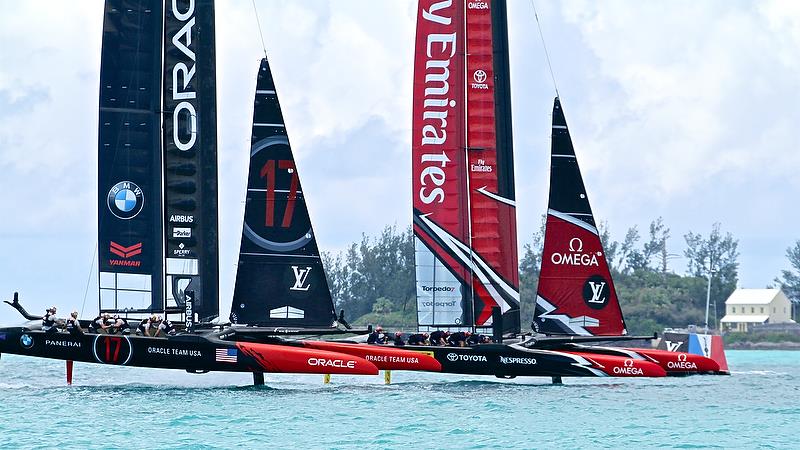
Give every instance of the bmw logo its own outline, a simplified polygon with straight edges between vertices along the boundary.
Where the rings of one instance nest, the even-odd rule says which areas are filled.
[[[20,343],[23,348],[28,349],[32,348],[34,344],[34,341],[32,337],[27,334],[23,334],[20,339]]]
[[[109,191],[107,197],[107,205],[112,214],[118,218],[125,220],[131,219],[137,216],[143,208],[144,204],[144,197],[142,189],[137,185],[130,181],[122,181],[115,184]]]

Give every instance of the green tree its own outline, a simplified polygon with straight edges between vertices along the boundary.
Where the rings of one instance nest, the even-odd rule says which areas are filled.
[[[716,315],[718,319],[724,311],[724,302],[731,293],[735,290],[738,277],[738,242],[729,232],[724,235],[720,232],[721,225],[715,222],[709,235],[706,239],[701,235],[690,232],[684,236],[687,246],[684,254],[688,260],[687,269],[688,274],[706,279],[711,276],[711,299],[712,307],[715,307],[715,314],[709,317],[710,323]]]
[[[800,301],[800,240],[798,240],[793,247],[787,248],[786,253],[787,258],[791,266],[790,270],[782,270],[781,276],[774,280],[780,285],[782,290],[792,302],[795,310],[800,309],[796,306]]]

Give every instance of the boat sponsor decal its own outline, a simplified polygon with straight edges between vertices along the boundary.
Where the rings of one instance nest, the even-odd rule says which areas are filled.
[[[22,334],[20,338],[20,345],[25,349],[29,349],[33,347],[34,345],[34,341],[32,337],[30,335],[26,334]]]
[[[215,352],[215,362],[237,363],[238,350],[234,348],[218,348]]]
[[[454,362],[458,361],[471,362],[487,362],[486,356],[482,355],[461,354],[455,353],[448,353],[446,357],[449,361]]]
[[[107,205],[110,212],[116,217],[120,219],[127,220],[134,218],[141,212],[144,206],[144,194],[141,188],[136,184],[130,181],[120,181],[110,188],[107,195]]]
[[[103,364],[122,365],[126,365],[129,363],[133,353],[130,338],[127,336],[117,336],[99,335],[95,337],[92,348],[94,359]]]
[[[143,244],[140,242],[127,247],[113,241],[109,241],[109,252],[121,258],[122,259],[112,258],[107,261],[110,266],[131,267],[137,268],[141,267],[142,261],[137,259],[130,259],[141,254],[143,250]]]
[[[172,230],[172,237],[175,238],[191,238],[192,234],[192,232],[191,228],[181,227],[174,227]]]
[[[332,367],[343,368],[347,368],[354,369],[356,364],[354,360],[345,361],[347,360],[338,359],[316,358],[312,357],[307,360],[308,365],[313,366]]]
[[[584,283],[583,292],[583,298],[586,305],[593,309],[599,310],[606,306],[610,297],[610,286],[606,279],[599,275],[593,275]]]
[[[683,353],[677,355],[677,361],[668,361],[667,366],[668,369],[698,370],[697,365],[691,361],[687,361],[687,354]]]
[[[162,347],[150,346],[146,349],[148,354],[169,356],[188,357],[196,358],[198,357],[202,357],[202,353],[201,350],[187,349],[183,349],[167,347]]]
[[[170,223],[194,223],[194,216],[192,215],[182,215],[172,214],[169,219]]]
[[[470,84],[473,89],[477,89],[488,90],[489,86],[486,82],[487,77],[487,73],[482,69],[474,70],[473,77],[474,82]]]
[[[467,4],[468,9],[477,9],[486,10],[490,9],[488,2],[484,1],[469,1]]]
[[[599,266],[598,257],[602,256],[602,252],[598,251],[593,253],[583,253],[583,242],[580,238],[576,237],[570,240],[568,246],[569,252],[558,253],[554,252],[550,257],[551,262],[556,265],[589,266]]]
[[[483,159],[478,158],[475,164],[470,164],[470,171],[473,172],[490,173],[494,171],[494,166],[489,164]]]
[[[65,340],[55,340],[45,339],[45,346],[65,347],[72,348],[81,348],[81,343],[73,341]]]
[[[302,268],[298,266],[291,266],[292,268],[295,279],[294,285],[289,290],[302,291],[308,291],[312,285],[308,281],[308,276],[312,269],[312,267],[306,267]]]
[[[667,350],[668,351],[673,352],[677,352],[680,347],[683,343],[684,342],[679,341],[675,342],[666,340],[665,342]]]
[[[366,354],[365,359],[372,362],[387,362],[396,363],[419,364],[419,357],[407,356],[380,355]]]
[[[616,375],[642,375],[644,374],[642,369],[634,366],[634,361],[631,359],[626,359],[623,364],[623,368],[618,366],[613,367],[613,373]]]
[[[500,356],[500,363],[508,365],[536,365],[537,363],[536,358],[526,357],[508,357]]]

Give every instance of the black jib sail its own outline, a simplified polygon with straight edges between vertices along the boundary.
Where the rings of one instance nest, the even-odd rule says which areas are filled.
[[[331,326],[335,319],[333,304],[312,227],[268,62],[264,58],[259,68],[255,97],[247,194],[243,229],[233,301],[230,318],[233,323],[267,326],[279,326],[305,328]]]
[[[163,309],[162,277],[162,253],[161,152],[160,141],[162,8],[160,1],[115,0],[106,2],[104,17],[100,85],[98,154],[98,224],[100,311],[157,311]]]
[[[165,2],[163,83],[164,89],[163,143],[164,147],[165,256],[167,309],[185,310],[189,316],[195,315],[201,321],[209,321],[219,315],[218,278],[217,155],[214,20],[214,0],[174,0]],[[194,291],[194,298],[187,302],[186,291]]]

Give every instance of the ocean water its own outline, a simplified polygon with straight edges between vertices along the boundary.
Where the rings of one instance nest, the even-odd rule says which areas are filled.
[[[383,385],[383,377],[333,376],[330,384],[323,384],[322,375],[266,375],[267,386],[254,387],[248,374],[213,373],[195,376],[184,372],[75,363],[75,385],[65,386],[63,362],[7,355],[0,358],[0,448],[332,448],[695,448],[800,448],[800,351],[728,351],[728,360],[734,375],[656,379],[568,379],[560,386],[550,385],[547,379],[500,380],[495,378],[402,372],[394,372],[392,385]]]

